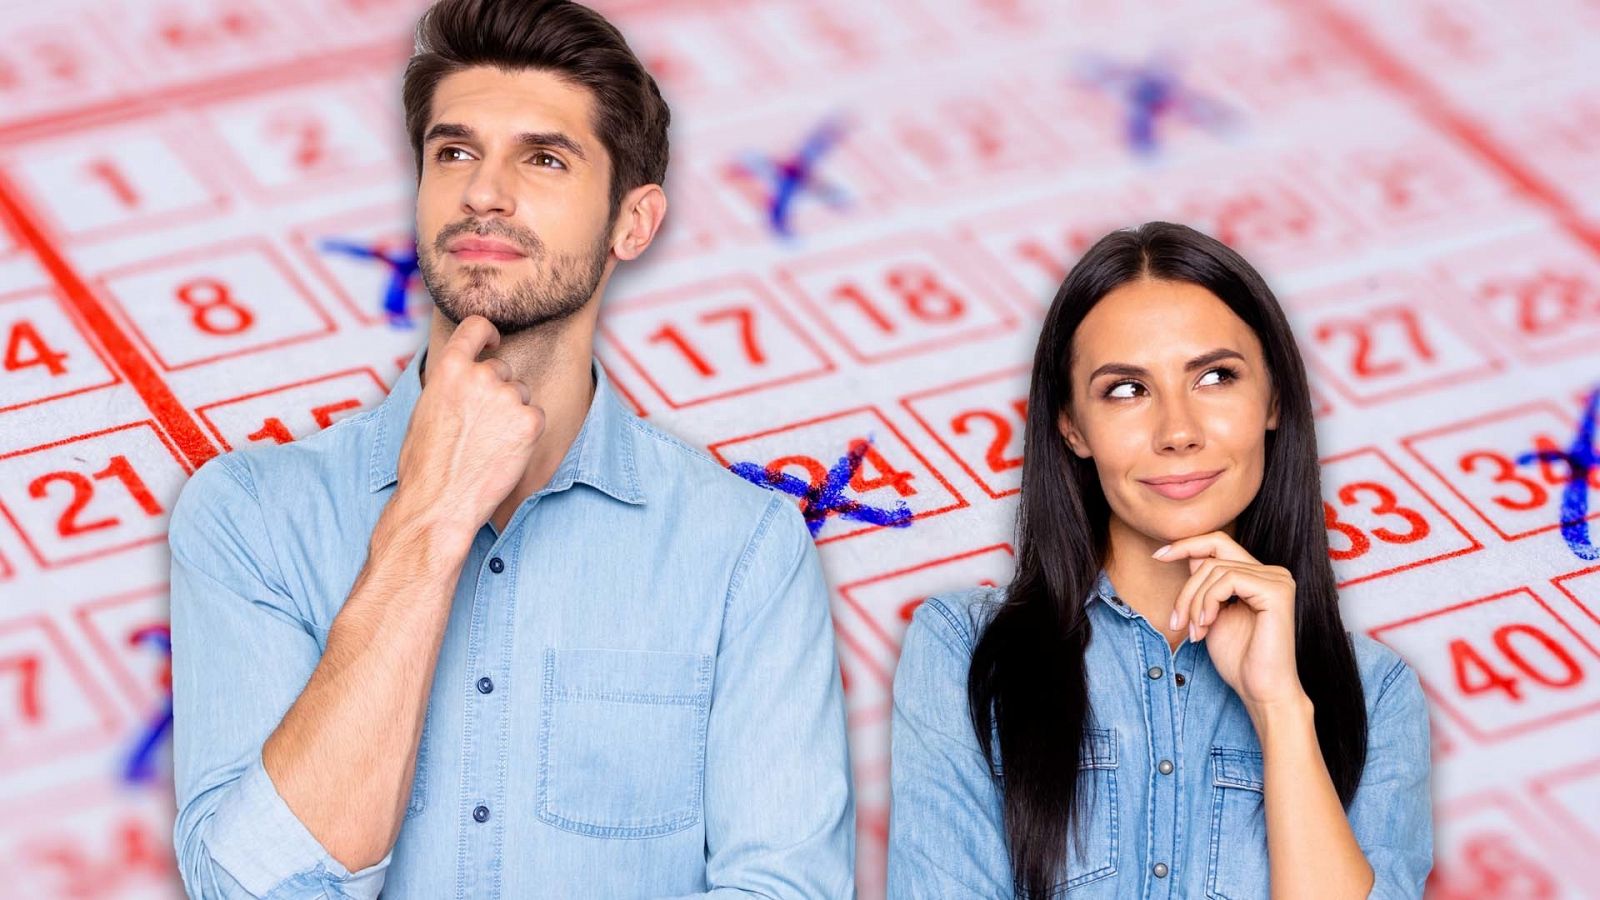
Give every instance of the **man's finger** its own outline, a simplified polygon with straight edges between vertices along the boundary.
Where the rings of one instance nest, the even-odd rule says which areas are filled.
[[[514,373],[509,363],[502,359],[497,357],[489,357],[481,361],[486,365],[496,372],[499,378],[504,381],[510,381],[514,380]]]
[[[446,345],[446,350],[463,353],[475,360],[485,350],[492,350],[498,347],[500,340],[499,332],[489,320],[479,314],[465,317],[456,328]]]

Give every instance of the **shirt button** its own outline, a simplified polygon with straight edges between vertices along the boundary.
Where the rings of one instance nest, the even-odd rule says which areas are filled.
[[[1159,878],[1164,878],[1168,873],[1168,866],[1164,863],[1157,862],[1152,869],[1154,875]]]
[[[1175,673],[1174,679],[1176,684],[1179,686],[1185,685],[1186,679],[1182,673]]]
[[[479,678],[476,685],[479,692],[484,694],[488,694],[492,692],[494,688],[493,682],[489,677],[485,676]]]
[[[490,811],[485,805],[478,805],[473,811],[473,818],[480,823],[486,822],[490,816]]]
[[[504,564],[501,558],[497,557],[492,557],[489,562],[489,568],[493,573],[498,574],[502,572],[504,568]]]
[[[1162,760],[1158,765],[1159,772],[1164,775],[1171,774],[1174,768],[1173,763],[1169,760]]]
[[[1148,677],[1152,679],[1158,679],[1162,677],[1163,673],[1163,669],[1158,666],[1152,666],[1147,673]]]

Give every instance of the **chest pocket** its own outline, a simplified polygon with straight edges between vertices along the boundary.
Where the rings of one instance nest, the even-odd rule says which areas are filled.
[[[642,838],[664,835],[690,827],[701,819],[704,765],[712,667],[710,655],[679,652],[548,647],[544,652],[543,713],[539,735],[536,813],[543,822],[570,831],[598,837]]]
[[[1116,733],[1109,729],[1086,729],[1080,753],[1078,783],[1081,807],[1075,833],[1069,837],[1067,876],[1065,882],[1056,885],[1051,892],[1069,891],[1115,875],[1119,836],[1117,771],[1118,759]]]
[[[1243,900],[1269,895],[1269,877],[1265,813],[1263,757],[1261,751],[1218,747],[1212,747],[1211,754],[1213,805],[1207,881],[1207,897],[1216,900]]]

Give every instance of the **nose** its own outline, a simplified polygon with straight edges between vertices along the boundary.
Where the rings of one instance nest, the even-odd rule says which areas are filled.
[[[1204,447],[1204,436],[1199,419],[1186,399],[1164,401],[1160,406],[1155,439],[1158,449],[1162,451],[1185,452]]]
[[[491,162],[477,167],[472,173],[463,190],[462,207],[464,212],[475,217],[495,215],[509,216],[515,213],[515,196],[507,185],[508,174]]]

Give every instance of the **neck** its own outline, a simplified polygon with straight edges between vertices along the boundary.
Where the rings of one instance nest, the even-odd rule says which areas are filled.
[[[548,484],[576,438],[591,405],[596,387],[591,369],[593,329],[592,315],[588,309],[567,319],[503,336],[495,349],[479,355],[480,360],[495,356],[509,364],[515,377],[529,385],[533,404],[545,410],[546,428],[537,442],[522,479],[491,518],[499,531],[522,501]],[[429,342],[429,358],[436,358],[457,327],[436,309],[432,315]],[[425,387],[427,366],[425,358],[421,377]]]
[[[1169,541],[1146,535],[1130,527],[1113,513],[1108,531],[1109,545],[1105,569],[1117,593],[1132,609],[1145,617],[1155,628],[1163,633],[1175,649],[1187,636],[1187,630],[1170,631],[1166,628],[1177,598],[1190,577],[1190,560],[1186,558],[1169,561],[1156,560],[1151,554]],[[1231,535],[1233,526],[1231,522],[1224,530]]]

